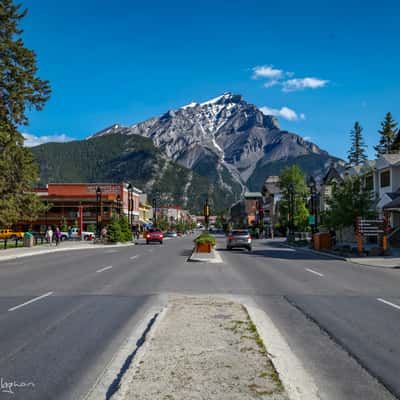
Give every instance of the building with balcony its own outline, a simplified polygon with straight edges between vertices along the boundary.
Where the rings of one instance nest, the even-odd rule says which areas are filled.
[[[33,230],[39,232],[44,232],[47,226],[60,226],[63,221],[69,226],[78,226],[82,217],[83,229],[85,230],[91,225],[96,225],[98,220],[100,226],[104,226],[109,223],[114,212],[127,216],[133,227],[139,225],[140,213],[139,209],[141,190],[125,183],[49,183],[46,188],[34,189],[34,191],[42,200],[48,206],[48,210],[37,219],[32,225]]]

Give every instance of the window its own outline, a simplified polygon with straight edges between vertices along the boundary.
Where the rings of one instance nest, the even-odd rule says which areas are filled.
[[[367,190],[373,190],[373,178],[372,174],[370,174],[365,177],[365,186]]]
[[[380,174],[380,187],[385,187],[390,186],[390,171],[385,171]]]

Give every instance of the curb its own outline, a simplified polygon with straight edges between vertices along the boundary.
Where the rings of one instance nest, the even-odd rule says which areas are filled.
[[[103,371],[83,398],[83,400],[88,400],[109,399],[110,397],[117,399],[121,397],[121,393],[125,390],[126,383],[122,381],[126,372],[139,363],[146,351],[149,341],[160,322],[164,318],[168,308],[168,300],[163,300],[160,304],[151,306],[137,325],[134,325],[129,335],[124,341],[122,345],[117,351],[112,359],[106,365]]]
[[[49,249],[51,248],[41,250],[34,252],[18,254],[8,255],[2,256],[0,253],[0,262],[5,261],[38,255],[50,254],[51,253],[56,253],[64,251],[90,250],[104,249],[107,248],[125,247],[134,246],[136,243],[128,243],[130,244],[100,245],[88,245],[80,247],[61,247],[55,248]]]
[[[192,254],[191,254],[187,260],[187,262],[194,262],[213,263],[223,263],[222,257],[220,255],[218,251],[214,249],[210,254],[214,255],[210,258],[208,259],[206,258],[195,257],[197,256],[194,254],[200,254],[198,253],[197,253],[193,250]]]
[[[350,263],[354,265],[359,265],[372,268],[389,269],[400,269],[400,265],[392,266],[377,265],[373,265],[365,263],[355,261],[351,258],[347,258],[345,257],[332,254],[331,253],[321,252],[311,249],[300,248],[286,244],[287,243],[283,243],[280,245],[298,251],[302,251],[306,253],[310,253],[321,256],[321,255],[329,257],[335,259],[344,261]]]
[[[255,325],[258,333],[267,349],[269,354],[269,358],[278,373],[283,385],[286,390],[290,400],[320,400],[319,391],[317,386],[313,378],[305,369],[301,361],[294,353],[269,316],[255,305],[251,305],[243,301],[242,304],[246,310],[251,320]]]

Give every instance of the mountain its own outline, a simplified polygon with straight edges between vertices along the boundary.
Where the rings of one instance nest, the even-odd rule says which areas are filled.
[[[157,196],[161,205],[175,204],[184,206],[194,213],[201,213],[205,199],[208,198],[215,209],[222,209],[232,203],[237,199],[232,193],[215,185],[211,185],[207,178],[170,160],[158,149],[154,145],[151,139],[136,135],[122,135],[117,133],[112,135],[106,135],[88,140],[75,141],[64,143],[48,143],[33,147],[31,149],[39,165],[40,173],[40,186],[52,182],[130,182],[149,194],[149,200]]]
[[[89,139],[117,134],[142,136],[151,139],[156,147],[171,160],[208,178],[216,185],[223,188],[235,197],[247,189],[259,191],[267,175],[272,173],[277,174],[285,165],[299,163],[308,174],[321,175],[331,163],[338,163],[339,160],[297,134],[281,130],[277,120],[274,116],[266,115],[254,105],[246,102],[241,95],[226,93],[218,97],[200,104],[194,102],[175,110],[170,110],[160,117],[153,118],[131,126],[114,125],[93,135]]]

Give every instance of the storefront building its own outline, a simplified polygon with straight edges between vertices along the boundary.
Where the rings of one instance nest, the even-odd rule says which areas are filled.
[[[59,227],[63,224],[70,226],[78,226],[82,225],[83,230],[87,230],[89,226],[106,226],[111,220],[113,213],[127,216],[132,227],[134,228],[139,225],[139,218],[140,216],[139,207],[141,191],[133,186],[125,183],[49,183],[46,188],[33,190],[43,201],[48,206],[48,210],[35,221],[29,229],[31,229],[36,232],[44,232],[47,226]]]

